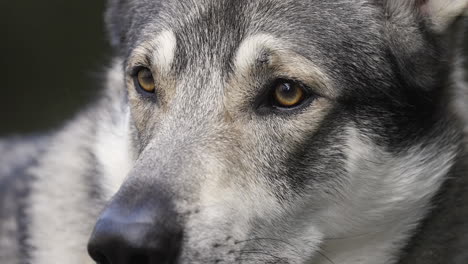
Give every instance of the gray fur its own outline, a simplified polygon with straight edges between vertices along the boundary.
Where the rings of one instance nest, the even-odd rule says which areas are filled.
[[[179,224],[185,232],[178,263],[232,263],[349,264],[464,263],[468,257],[461,249],[468,245],[466,236],[457,236],[465,231],[467,174],[464,138],[463,102],[454,103],[453,95],[465,88],[465,81],[451,82],[458,63],[453,62],[446,37],[441,30],[448,19],[437,18],[417,1],[395,2],[374,0],[342,1],[213,0],[170,0],[152,1],[111,0],[106,15],[110,38],[117,55],[109,72],[106,91],[94,104],[41,143],[0,143],[0,171],[2,186],[0,257],[3,263],[93,263],[86,255],[86,241],[98,216],[113,196],[137,204],[163,192],[170,198]],[[278,77],[304,82],[316,96],[309,104],[293,111],[272,110],[261,103],[269,83]],[[156,96],[143,95],[137,91],[132,78],[135,68],[150,67],[156,81]],[[25,238],[19,239],[18,217],[26,228]],[[25,190],[29,191],[23,202],[16,204],[16,198]],[[446,251],[441,248],[448,240],[455,240]],[[461,213],[450,210],[454,204]],[[16,151],[7,151],[14,144]],[[30,149],[23,154],[24,145]]]

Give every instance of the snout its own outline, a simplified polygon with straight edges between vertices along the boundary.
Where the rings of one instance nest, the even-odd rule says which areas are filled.
[[[168,200],[154,194],[144,200],[144,195],[136,194],[132,196],[122,195],[118,195],[103,212],[96,224],[92,235],[88,244],[88,251],[92,259],[100,264],[167,264],[176,263],[182,238],[182,230],[177,223],[176,215],[173,210]]]

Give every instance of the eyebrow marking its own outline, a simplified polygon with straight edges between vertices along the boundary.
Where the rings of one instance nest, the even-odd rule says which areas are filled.
[[[171,68],[174,59],[177,42],[175,34],[170,30],[165,30],[156,37],[155,42],[156,49],[153,56],[153,62],[159,67],[162,72],[169,72]]]
[[[265,63],[270,67],[275,74],[280,77],[287,77],[301,81],[308,85],[313,86],[318,93],[329,98],[333,98],[337,96],[336,92],[333,88],[333,83],[324,71],[315,63],[309,59],[293,51],[293,46],[283,40],[267,34],[262,33],[248,37],[240,44],[234,58],[234,68],[237,75],[244,76],[248,76],[255,72],[256,68]]]
[[[144,42],[135,49],[130,57],[129,62],[129,68],[143,64],[149,67],[157,67],[157,70],[164,74],[169,72],[172,66],[175,57],[175,53],[177,42],[176,36],[173,31],[169,30],[164,30],[153,39],[149,41]]]
[[[278,41],[272,36],[267,34],[256,34],[258,35],[251,36],[246,39],[240,44],[235,56],[234,63],[236,69],[243,72],[248,70],[254,65],[260,61],[262,53],[267,49],[273,48],[271,49],[277,48]]]

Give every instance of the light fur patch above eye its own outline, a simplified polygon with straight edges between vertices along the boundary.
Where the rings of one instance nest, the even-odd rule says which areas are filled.
[[[128,69],[131,69],[137,66],[154,67],[158,72],[163,73],[168,73],[170,70],[174,61],[177,42],[176,36],[173,31],[169,30],[164,30],[153,39],[145,42],[139,45],[132,53],[130,57],[129,62]]]
[[[157,46],[156,50],[154,53],[154,61],[160,68],[161,72],[169,72],[171,68],[172,64],[174,60],[177,41],[175,34],[171,30],[167,30],[159,34],[155,41]]]
[[[235,56],[234,64],[237,70],[242,72],[249,71],[253,65],[257,64],[262,55],[265,49],[277,47],[279,41],[272,36],[267,34],[260,34],[249,37],[243,41],[239,47]]]
[[[235,71],[238,76],[250,76],[256,69],[259,65],[266,61],[268,65],[279,78],[283,78],[296,80],[314,88],[317,94],[330,98],[336,97],[336,93],[333,89],[334,86],[330,78],[313,62],[295,52],[291,44],[284,40],[276,38],[267,34],[258,34],[247,38],[240,44],[235,56],[234,61]],[[264,57],[268,57],[267,61]]]

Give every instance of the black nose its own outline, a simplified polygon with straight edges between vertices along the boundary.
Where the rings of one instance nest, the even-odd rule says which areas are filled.
[[[181,230],[176,223],[175,215],[165,202],[160,200],[152,203],[145,202],[146,206],[142,206],[132,198],[130,203],[122,203],[122,197],[113,201],[103,213],[98,221],[88,244],[88,251],[93,260],[100,264],[171,264],[176,262],[179,251],[182,238],[182,234]]]

